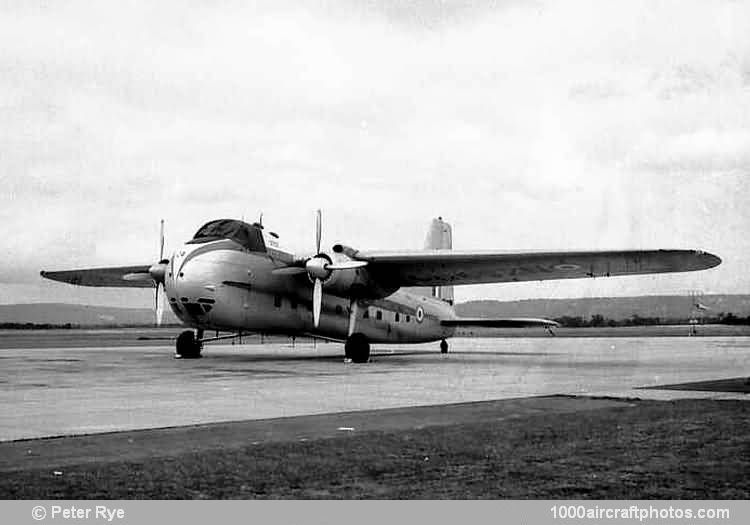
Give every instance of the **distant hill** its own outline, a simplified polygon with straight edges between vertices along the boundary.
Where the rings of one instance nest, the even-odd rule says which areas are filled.
[[[124,308],[56,303],[38,303],[34,304],[22,304],[0,305],[0,323],[25,323],[62,325],[68,323],[75,325],[92,326],[115,325],[153,325],[155,317],[153,310],[146,308]],[[163,318],[163,324],[171,324],[179,322],[167,306]]]
[[[559,318],[564,316],[589,318],[597,313],[607,319],[624,320],[636,315],[643,317],[658,317],[664,320],[671,319],[688,319],[693,313],[690,296],[681,296],[652,296],[597,298],[559,299],[537,299],[513,301],[473,301],[457,304],[456,309],[459,315],[469,317],[532,317]],[[750,315],[750,295],[706,295],[699,298],[701,304],[709,308],[703,312],[707,316],[716,316],[722,313],[731,313],[743,317]]]
[[[608,319],[624,320],[636,315],[643,317],[658,317],[663,320],[676,319],[688,319],[691,315],[691,299],[686,296],[641,296],[635,297],[560,299],[539,299],[512,301],[473,301],[456,304],[458,315],[469,317],[532,317],[559,318],[564,316],[589,318],[597,313]],[[0,323],[70,324],[88,326],[121,325],[151,325],[154,321],[154,311],[147,308],[123,308],[55,303],[0,305]],[[716,316],[723,312],[742,317],[750,316],[750,295],[706,295],[700,298],[700,303],[710,309],[705,311],[705,316]],[[164,313],[164,324],[180,323],[167,306]]]

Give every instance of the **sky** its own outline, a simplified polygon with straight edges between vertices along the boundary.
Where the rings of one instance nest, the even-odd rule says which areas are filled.
[[[716,269],[688,274],[460,287],[456,300],[688,293],[750,293],[750,3],[735,1],[463,1],[173,2],[0,1],[0,217],[4,231],[0,264],[0,303],[68,302],[148,307],[153,299],[145,290],[91,290],[41,280],[38,271],[156,262],[160,218],[166,221],[167,249],[175,249],[209,219],[231,217],[255,221],[262,212],[265,225],[280,234],[282,244],[300,253],[314,249],[314,210],[323,209],[324,245],[338,241],[365,250],[421,248],[430,218],[441,216],[453,225],[455,249],[529,250],[683,248],[710,250],[725,261]]]

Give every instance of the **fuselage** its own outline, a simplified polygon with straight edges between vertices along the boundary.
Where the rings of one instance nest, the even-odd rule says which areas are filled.
[[[319,326],[314,328],[312,313],[312,284],[307,274],[279,275],[272,272],[295,259],[293,255],[279,248],[275,240],[264,233],[265,241],[264,251],[254,251],[234,239],[222,238],[189,242],[174,252],[169,262],[164,284],[169,303],[174,313],[187,325],[206,330],[238,331],[296,335],[313,335],[328,339],[344,341],[350,333],[350,308],[355,307],[354,332],[363,333],[373,343],[424,342],[440,340],[451,336],[455,329],[441,325],[440,320],[455,318],[453,307],[443,300],[398,290],[385,297],[357,299],[355,306],[349,299],[324,292]]]

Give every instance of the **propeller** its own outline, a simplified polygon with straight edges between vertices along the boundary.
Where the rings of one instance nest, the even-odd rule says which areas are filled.
[[[164,301],[163,294],[159,294],[161,288],[163,293],[163,288],[166,273],[170,260],[164,258],[164,220],[162,219],[160,223],[160,237],[159,262],[150,266],[147,272],[138,272],[125,274],[122,278],[127,281],[153,281],[156,287],[155,292],[155,323],[157,327],[161,325],[164,311]]]
[[[335,263],[331,261],[330,257],[320,252],[322,233],[322,214],[319,208],[316,213],[316,226],[315,237],[316,255],[306,260],[304,264],[304,271],[306,271],[313,282],[313,322],[315,329],[319,326],[323,292],[322,290],[323,282],[328,279],[333,271],[354,269],[363,267],[367,265],[367,261],[342,261]],[[280,268],[274,273],[297,273],[302,268]]]
[[[163,290],[166,272],[169,260],[164,258],[164,220],[160,220],[159,258],[159,262],[151,266],[148,273],[156,285],[155,294],[155,322],[157,327],[161,325],[163,319],[164,309],[164,295]]]

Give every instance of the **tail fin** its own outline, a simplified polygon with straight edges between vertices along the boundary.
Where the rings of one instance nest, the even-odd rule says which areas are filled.
[[[452,229],[449,223],[443,221],[441,216],[432,220],[426,236],[425,245],[425,249],[452,249]]]
[[[452,229],[450,224],[442,220],[442,216],[432,220],[427,233],[424,247],[426,250],[443,249],[452,250]],[[439,298],[453,305],[454,297],[453,286],[440,286],[438,287],[413,287],[408,289],[411,293]]]

